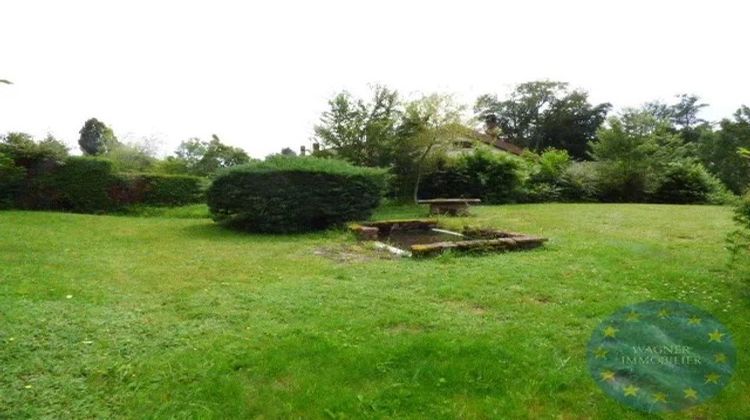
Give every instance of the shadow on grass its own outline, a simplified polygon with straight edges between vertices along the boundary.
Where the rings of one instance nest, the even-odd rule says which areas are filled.
[[[197,239],[227,241],[227,240],[238,241],[260,242],[279,243],[301,241],[313,241],[320,240],[341,241],[342,236],[348,233],[342,228],[335,228],[328,230],[302,233],[286,234],[256,233],[242,231],[223,226],[217,223],[206,221],[205,223],[191,224],[180,229],[188,236],[193,239]]]

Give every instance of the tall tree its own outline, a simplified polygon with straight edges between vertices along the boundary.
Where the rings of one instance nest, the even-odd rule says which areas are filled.
[[[79,145],[83,153],[87,155],[97,156],[106,153],[117,145],[118,141],[110,127],[95,118],[92,118],[86,121],[80,132]]]
[[[697,126],[706,122],[705,120],[699,117],[699,113],[703,108],[708,107],[708,104],[700,102],[700,98],[695,95],[685,94],[677,95],[678,102],[671,106],[671,119],[676,128],[681,131],[694,128]]]
[[[322,114],[319,124],[314,129],[316,139],[323,147],[336,156],[362,166],[386,166],[390,163],[392,147],[397,135],[397,128],[400,118],[400,105],[398,93],[382,86],[376,86],[373,90],[373,98],[369,101],[355,98],[347,92],[341,92],[329,101],[329,109]]]
[[[725,119],[720,122],[718,131],[705,130],[701,131],[698,143],[698,154],[705,167],[721,180],[736,194],[744,193],[750,183],[750,166],[747,161],[738,151],[742,148],[750,149],[750,107],[742,105],[735,113],[733,119]]]
[[[474,108],[478,117],[491,130],[497,127],[501,135],[506,136],[511,142],[538,152],[550,147],[554,147],[568,150],[572,157],[586,159],[587,143],[595,138],[597,130],[604,121],[611,107],[608,103],[593,105],[589,103],[587,92],[580,90],[570,90],[567,83],[552,81],[535,81],[517,85],[507,99],[501,100],[495,95],[483,95],[478,98]]]

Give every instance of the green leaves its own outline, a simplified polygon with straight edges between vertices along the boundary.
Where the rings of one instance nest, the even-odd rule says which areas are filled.
[[[214,133],[210,141],[204,141],[198,138],[192,138],[181,143],[175,153],[176,157],[173,157],[171,162],[167,165],[171,171],[183,171],[193,175],[204,176],[210,175],[221,169],[244,164],[252,160],[243,149],[224,144]]]
[[[100,155],[105,153],[113,148],[117,145],[118,141],[113,132],[107,125],[95,118],[88,119],[79,132],[80,136],[79,141],[79,145],[83,153],[87,155],[94,156]]]
[[[586,158],[586,143],[595,138],[596,131],[604,120],[612,105],[605,103],[594,106],[588,102],[588,94],[581,90],[569,90],[567,83],[551,81],[535,81],[517,85],[514,91],[504,101],[493,95],[484,95],[479,97],[474,108],[478,118],[485,123],[485,127],[490,134],[506,136],[516,144],[539,152],[550,147],[565,149],[574,157],[581,159]]]

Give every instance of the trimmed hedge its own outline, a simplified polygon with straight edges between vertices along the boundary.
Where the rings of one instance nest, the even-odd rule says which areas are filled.
[[[117,174],[113,172],[112,162],[106,159],[89,157],[69,157],[63,162],[48,169],[43,173],[26,179],[15,199],[15,208],[68,211],[82,213],[102,213],[120,210],[130,205],[139,204],[158,206],[175,206],[199,202],[202,198],[202,178],[190,176],[153,174]]]
[[[200,202],[203,197],[202,187],[203,179],[199,177],[183,175],[149,174],[130,174],[121,176],[127,188],[127,198],[120,198],[120,201],[129,204],[143,204],[157,206],[177,206]]]
[[[103,159],[84,157],[69,157],[61,164],[56,165],[43,173],[28,179],[19,198],[19,207],[28,209],[49,210],[59,210],[86,213],[98,213],[113,210],[118,207],[108,194],[111,187],[117,183],[117,178],[113,175],[111,162]]]
[[[342,224],[348,221],[368,218],[379,203],[385,188],[386,175],[384,170],[356,167],[342,161],[309,157],[274,156],[263,162],[256,162],[228,169],[219,174],[207,192],[207,201],[214,220],[223,225],[246,231],[270,233],[287,233],[319,230]]]

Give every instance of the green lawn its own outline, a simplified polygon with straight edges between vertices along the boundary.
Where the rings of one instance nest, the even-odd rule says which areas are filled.
[[[214,225],[199,208],[143,217],[0,211],[0,418],[48,417],[307,418],[369,417],[506,418],[639,418],[643,415],[618,404],[602,393],[587,372],[586,345],[596,324],[622,306],[646,300],[679,300],[710,311],[732,331],[738,351],[738,367],[731,383],[716,399],[671,418],[750,418],[750,368],[745,357],[750,341],[750,304],[740,275],[728,269],[723,237],[733,228],[729,208],[706,206],[549,204],[477,207],[475,217],[445,220],[449,225],[486,225],[550,237],[545,248],[527,252],[473,256],[446,255],[426,260],[390,259],[359,246],[343,231],[294,236],[264,236],[233,233]],[[382,209],[377,218],[420,216],[421,208],[393,207]]]

